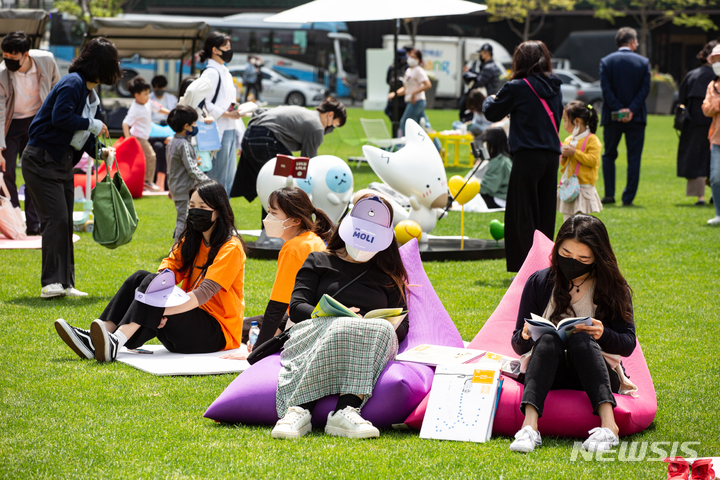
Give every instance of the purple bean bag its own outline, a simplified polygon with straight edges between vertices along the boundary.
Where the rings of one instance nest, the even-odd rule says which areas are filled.
[[[261,360],[237,377],[205,412],[204,416],[221,422],[250,424],[273,425],[279,420],[276,411],[276,392],[280,367],[280,353]],[[409,333],[399,347],[400,353],[419,344],[430,343],[449,346],[462,347],[463,343],[458,331],[436,294],[422,266],[417,243],[414,239],[399,249],[408,274],[410,286],[407,290]],[[363,416],[379,428],[389,428],[392,424],[403,423],[405,419],[429,392],[434,374],[431,368],[417,364],[391,361],[380,375],[370,399],[363,408]],[[316,428],[324,426],[328,413],[334,409],[338,396],[321,398],[313,412],[313,424]]]
[[[553,242],[536,230],[533,246],[518,274],[494,312],[470,344],[469,348],[488,350],[505,355],[517,357],[511,346],[511,341],[523,288],[529,276],[536,271],[550,266],[550,258]],[[656,395],[652,381],[639,342],[631,356],[622,360],[629,378],[639,387],[635,397],[616,394],[615,418],[622,436],[633,434],[645,429],[653,422],[657,408]],[[549,393],[545,405],[543,417],[539,420],[539,430],[544,435],[585,438],[591,428],[600,426],[599,416],[592,415],[592,408],[585,391],[555,390]],[[524,418],[519,409],[524,385],[512,379],[505,378],[493,428],[493,434],[511,436],[520,429]],[[427,404],[426,398],[404,422],[414,428],[420,428]]]

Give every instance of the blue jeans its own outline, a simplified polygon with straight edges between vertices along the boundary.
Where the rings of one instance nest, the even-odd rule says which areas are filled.
[[[710,173],[709,180],[713,197],[716,216],[720,216],[720,145],[713,144],[711,150]]]
[[[399,131],[397,134],[401,136],[405,134],[405,123],[408,119],[412,119],[419,124],[421,118],[425,117],[425,110],[426,100],[418,100],[415,104],[407,103],[399,124]]]
[[[232,130],[227,130],[222,133],[221,143],[222,147],[216,154],[213,160],[211,169],[207,172],[207,176],[221,184],[229,195],[232,188],[237,166],[236,141],[236,132],[233,128]]]

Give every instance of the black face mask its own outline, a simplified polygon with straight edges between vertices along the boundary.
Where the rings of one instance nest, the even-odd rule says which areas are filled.
[[[558,266],[560,270],[567,279],[571,281],[590,272],[595,264],[585,264],[573,258],[565,257],[558,255]]]
[[[324,135],[325,135],[329,134],[333,132],[335,128],[334,126],[329,126],[324,129]]]
[[[154,94],[155,94],[156,98],[162,98],[165,93],[165,90],[158,89],[154,89],[156,90],[153,90]]]
[[[187,219],[193,229],[199,232],[206,232],[213,226],[214,222],[212,218],[213,211],[209,210],[199,209],[195,208],[193,209],[189,209]]]
[[[18,71],[21,66],[20,62],[21,61],[8,58],[5,58],[4,61],[6,67],[9,71],[14,72]]]
[[[221,55],[220,55],[224,63],[228,63],[232,60],[233,56],[233,52],[231,49],[225,51],[221,50]]]

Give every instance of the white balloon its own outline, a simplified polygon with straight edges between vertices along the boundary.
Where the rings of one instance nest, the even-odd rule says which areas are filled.
[[[296,185],[296,180],[291,177],[286,177],[273,175],[276,164],[276,158],[273,158],[264,164],[259,172],[256,183],[256,188],[258,197],[265,211],[268,211],[268,201],[270,194],[274,191],[288,186],[292,186]]]
[[[407,144],[396,152],[388,152],[375,147],[366,145],[361,148],[371,167],[384,183],[410,199],[411,207],[408,218],[418,223],[424,232],[420,242],[427,242],[427,234],[433,230],[437,222],[437,209],[445,207],[448,198],[447,177],[443,162],[436,147],[423,129],[414,120],[407,120],[405,127]]]
[[[315,207],[324,211],[332,222],[336,222],[340,219],[347,209],[353,193],[354,181],[351,169],[346,162],[336,156],[328,155],[322,155],[310,159],[308,167],[307,181],[298,181],[297,186],[304,189],[311,187],[311,199]]]

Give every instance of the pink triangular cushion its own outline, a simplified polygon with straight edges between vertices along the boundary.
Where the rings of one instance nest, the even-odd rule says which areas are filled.
[[[496,309],[468,347],[517,357],[512,348],[510,341],[515,325],[523,288],[529,276],[536,271],[550,266],[550,254],[554,243],[536,230],[533,246],[519,272]],[[615,416],[621,435],[627,435],[644,430],[653,422],[657,408],[656,393],[639,343],[632,355],[622,360],[627,373],[638,388],[638,397],[615,395],[617,403]],[[593,415],[588,397],[583,391],[558,390],[550,392],[546,400],[544,414],[539,423],[541,434],[569,437],[586,437],[589,430],[600,425],[599,417]],[[494,423],[493,433],[510,436],[515,434],[522,426],[523,416],[519,409],[523,386],[514,380],[506,378],[503,387]],[[420,428],[427,406],[427,396],[404,422],[413,428]],[[575,412],[572,416],[567,412]]]

